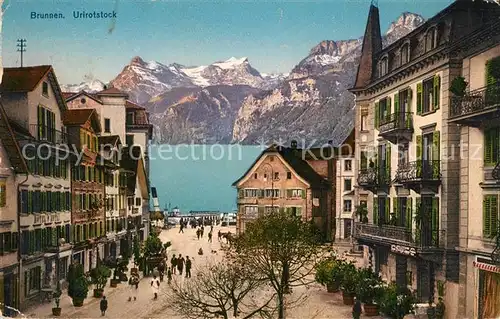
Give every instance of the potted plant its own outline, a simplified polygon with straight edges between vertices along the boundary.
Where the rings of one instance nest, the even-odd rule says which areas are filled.
[[[360,300],[363,304],[364,312],[366,316],[374,316],[378,315],[379,311],[379,306],[377,302],[379,299],[383,291],[383,282],[380,276],[376,273],[370,268],[365,268],[358,271],[358,284],[356,287],[356,295]]]
[[[81,307],[85,298],[87,297],[88,289],[88,281],[86,277],[84,272],[83,265],[78,263],[74,263],[70,265],[68,272],[68,294],[72,299],[74,307]]]
[[[356,207],[355,212],[356,216],[358,216],[360,222],[364,223],[368,223],[368,212],[367,208],[365,204],[361,204],[357,206]]]
[[[341,274],[340,287],[342,291],[343,303],[346,305],[354,305],[354,300],[355,294],[358,283],[358,271],[353,262],[343,262],[340,269]]]
[[[414,306],[416,302],[416,300],[413,293],[406,288],[398,288],[395,283],[392,283],[383,287],[383,292],[379,301],[379,310],[384,314],[392,318],[398,319],[402,319],[408,314],[412,314],[414,310]]]
[[[111,270],[107,267],[104,265],[99,265],[99,266],[95,268],[90,271],[91,282],[94,286],[93,294],[95,298],[101,298],[103,294],[104,288],[106,284],[108,279],[111,275]]]
[[[458,76],[453,79],[451,83],[449,91],[456,96],[460,97],[464,97],[468,83],[466,82],[464,77],[460,76]]]
[[[435,308],[435,313],[436,319],[444,319],[445,309],[446,308],[443,300],[444,296],[445,287],[443,282],[438,280],[437,284],[438,298],[438,302]]]
[[[61,315],[60,300],[62,293],[60,286],[60,282],[58,280],[56,289],[53,293],[54,303],[55,303],[55,307],[52,308],[52,312],[53,316],[59,316]]]
[[[315,266],[316,270],[315,277],[316,282],[327,287],[327,291],[331,293],[339,292],[339,287],[340,283],[339,278],[339,273],[340,261],[333,255],[329,257],[322,260]]]

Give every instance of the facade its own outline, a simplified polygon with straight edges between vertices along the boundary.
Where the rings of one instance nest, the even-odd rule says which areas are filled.
[[[336,171],[337,175],[336,180],[336,209],[337,213],[336,230],[336,238],[343,240],[344,238],[346,240],[351,238],[353,233],[354,221],[356,219],[355,212],[355,198],[354,194],[356,161],[355,163],[354,154],[340,157],[336,162]]]
[[[419,301],[424,304],[437,300],[437,284],[444,283],[446,293],[444,297],[448,316],[455,318],[458,310],[459,255],[456,249],[459,243],[459,202],[460,164],[459,153],[460,131],[457,125],[449,123],[449,90],[451,80],[461,73],[461,62],[449,55],[448,49],[458,38],[480,28],[497,14],[496,5],[478,1],[456,1],[409,34],[384,48],[382,46],[378,7],[372,4],[369,11],[359,68],[355,84],[351,90],[356,96],[356,155],[358,159],[356,202],[367,206],[369,223],[355,223],[355,239],[365,246],[365,257],[370,265],[388,281],[394,281],[400,286],[416,290]]]
[[[20,277],[17,294],[18,305],[23,309],[40,299],[40,295],[47,289],[54,288],[57,281],[64,281],[71,256],[71,207],[70,152],[64,146],[68,146],[68,138],[62,119],[66,106],[53,70],[51,66],[39,66],[22,68],[5,68],[1,85],[2,101],[9,124],[14,135],[11,143],[3,141],[16,172],[17,199],[19,252],[18,256]],[[21,169],[23,161],[27,169]]]
[[[103,257],[104,247],[102,239],[105,235],[105,211],[103,203],[105,194],[104,179],[104,167],[97,159],[99,153],[98,134],[101,130],[100,122],[97,113],[94,109],[74,109],[65,111],[63,120],[68,132],[70,145],[74,146],[80,156],[72,164],[71,174],[72,180],[71,184],[72,206],[71,218],[73,227],[73,261],[78,261],[86,271],[96,267],[98,259]]]
[[[500,316],[500,281],[496,280],[500,274],[500,214],[499,210],[500,192],[500,73],[500,22],[497,21],[463,38],[450,48],[450,52],[461,62],[461,75],[468,84],[465,94],[453,94],[451,98],[449,124],[459,124],[460,133],[461,157],[460,167],[462,172],[460,183],[460,273],[459,316],[470,318],[496,318]]]

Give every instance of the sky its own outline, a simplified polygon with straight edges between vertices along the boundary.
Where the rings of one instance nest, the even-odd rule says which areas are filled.
[[[4,0],[8,6],[4,16],[2,52],[5,66],[20,66],[20,54],[17,50],[17,39],[26,39],[27,44],[24,56],[24,65],[52,64],[61,84],[73,84],[92,79],[97,79],[107,82],[114,78],[134,56],[140,56],[146,61],[154,60],[165,64],[176,63],[191,66],[205,65],[233,57],[248,57],[250,64],[262,73],[287,73],[308,54],[309,50],[323,40],[343,40],[363,36],[370,0],[316,0],[290,1],[238,0],[229,1],[187,0],[150,1],[138,0],[73,0]],[[417,13],[428,19],[454,0],[379,0],[382,33],[405,11]],[[95,11],[116,12],[117,19],[73,19],[73,11]],[[62,13],[65,18],[48,20],[31,19],[31,13]]]

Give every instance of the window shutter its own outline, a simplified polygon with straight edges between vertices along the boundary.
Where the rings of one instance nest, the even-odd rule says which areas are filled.
[[[487,86],[494,85],[496,82],[495,78],[491,75],[491,70],[493,63],[493,59],[486,61],[485,70],[485,86]]]
[[[491,234],[491,207],[490,196],[484,196],[483,201],[483,237],[489,238]]]
[[[391,202],[389,197],[388,197],[386,198],[385,199],[385,222],[387,225],[390,220],[390,202]]]
[[[493,129],[489,129],[484,131],[484,162],[485,166],[491,166],[494,164],[493,161],[493,147],[494,141],[493,134],[497,132]]]
[[[497,236],[498,228],[498,220],[499,216],[498,209],[498,199],[497,195],[493,195],[491,198],[491,213],[490,211],[491,219],[491,237],[493,237]]]
[[[264,214],[264,208],[263,206],[259,206],[258,209],[258,215],[261,216]]]
[[[434,87],[433,93],[434,101],[434,110],[435,110],[439,109],[440,99],[440,76],[435,74],[433,83]]]
[[[394,113],[399,113],[400,109],[399,104],[399,93],[396,93],[394,96]]]
[[[421,228],[421,220],[422,216],[421,205],[421,197],[416,197],[416,201],[415,210],[416,214],[415,215],[416,228],[419,229]]]
[[[413,211],[412,202],[412,197],[408,197],[407,199],[406,216],[406,228],[410,230],[412,229],[412,209]]]
[[[386,181],[389,182],[390,182],[391,178],[391,144],[387,144],[386,147]]]
[[[38,137],[40,140],[43,136],[43,134],[44,126],[43,128],[44,123],[43,116],[43,110],[41,106],[38,106]]]
[[[374,116],[375,124],[375,128],[378,129],[379,127],[379,121],[380,113],[379,106],[379,102],[377,102],[379,101],[375,102],[375,112]]]
[[[301,193],[302,199],[306,199],[306,195],[308,195],[306,193],[307,191],[303,189],[302,191],[301,189]]]
[[[435,196],[432,200],[432,210],[431,223],[432,243],[438,246],[439,242],[439,198]]]
[[[423,86],[422,82],[418,83],[417,84],[417,113],[419,116],[422,112],[423,94]]]
[[[393,206],[392,214],[393,212],[398,220],[399,220],[400,215],[398,210],[399,206],[399,198],[397,197],[393,197],[393,205],[392,208]]]
[[[287,189],[286,192],[286,198],[291,198],[292,196],[292,189]]]
[[[440,173],[440,132],[438,131],[434,131],[433,134],[432,156],[433,162],[431,163],[432,167],[433,178],[438,178]]]
[[[416,157],[417,171],[417,175],[420,176],[422,169],[422,153],[423,149],[422,142],[423,142],[422,135],[417,135],[416,138]]]
[[[35,212],[33,210],[33,193],[32,191],[28,191],[27,197],[29,198],[27,198],[28,204],[28,211],[26,212],[31,213]]]
[[[408,100],[406,113],[407,112],[411,112],[412,108],[411,109],[413,95],[413,91],[410,86],[409,88],[408,86],[407,93],[408,94],[407,96]]]
[[[374,197],[373,202],[373,224],[374,224],[378,225],[379,223],[378,204],[378,197]]]

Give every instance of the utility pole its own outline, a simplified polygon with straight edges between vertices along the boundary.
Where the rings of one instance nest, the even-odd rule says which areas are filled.
[[[18,39],[17,42],[18,42],[17,44],[18,50],[16,51],[20,52],[21,62],[21,67],[23,67],[23,53],[26,52],[26,44],[27,40],[25,39]]]

